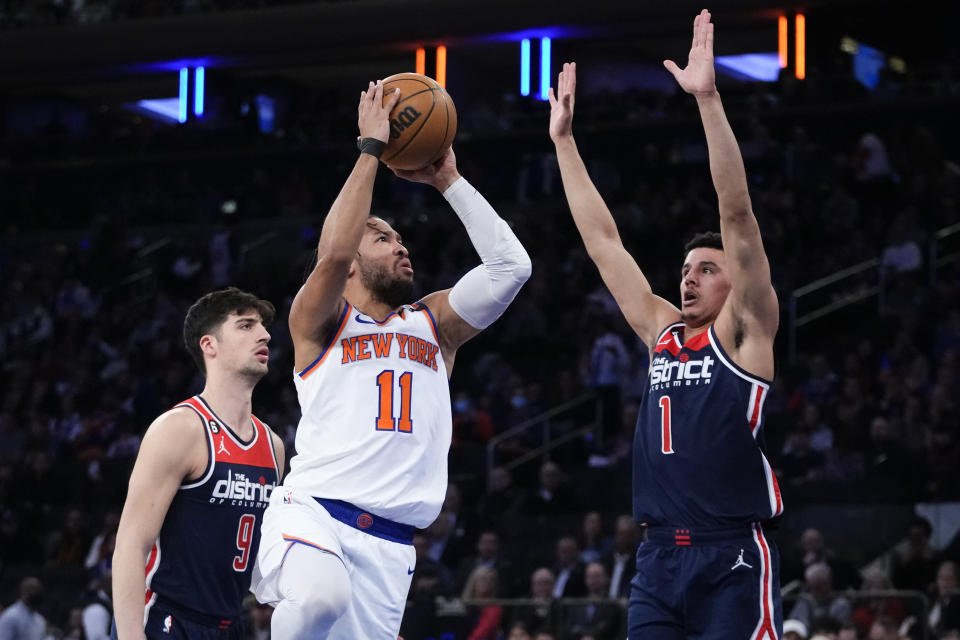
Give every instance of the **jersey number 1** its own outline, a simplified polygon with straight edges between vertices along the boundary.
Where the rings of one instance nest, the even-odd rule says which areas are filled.
[[[662,442],[662,454],[673,454],[672,442],[671,419],[671,409],[669,396],[662,396],[659,401],[661,412]]]
[[[412,372],[404,372],[399,376],[400,398],[400,418],[393,418],[393,400],[394,370],[384,370],[377,376],[376,381],[379,388],[379,394],[378,415],[375,421],[376,431],[398,431],[408,433],[412,432],[411,408]]]

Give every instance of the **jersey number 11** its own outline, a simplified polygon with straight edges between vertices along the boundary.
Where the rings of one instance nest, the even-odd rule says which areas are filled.
[[[395,372],[391,370],[384,370],[377,376],[376,381],[379,388],[379,394],[378,415],[375,421],[376,431],[398,431],[408,433],[412,432],[411,405],[412,379],[412,372],[404,372],[399,376],[400,400],[400,418],[393,418],[393,401],[394,379]]]

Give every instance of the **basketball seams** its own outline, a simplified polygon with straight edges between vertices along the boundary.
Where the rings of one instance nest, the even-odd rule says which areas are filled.
[[[394,161],[399,165],[411,166],[425,158],[430,158],[423,166],[435,162],[449,145],[456,133],[457,123],[456,110],[450,97],[442,86],[433,79],[418,74],[402,73],[391,77],[384,84],[385,90],[389,91],[391,87],[398,87],[405,92],[407,88],[414,88],[413,92],[404,96],[392,109],[391,120],[402,115],[405,109],[421,109],[422,117],[417,118],[418,123],[412,122],[405,126],[406,118],[401,119],[397,125],[402,127],[399,137],[389,141],[387,150],[382,159],[384,163],[391,166]],[[444,99],[444,115],[446,119],[442,124],[432,118],[440,116],[437,104],[438,99]],[[430,105],[404,105],[408,102],[422,102],[427,98],[420,95],[430,91]],[[392,147],[396,144],[402,144],[395,151]],[[435,148],[431,154],[426,153],[431,147]],[[419,143],[413,144],[417,140],[422,138]]]
[[[438,151],[433,155],[433,159],[430,163],[435,162],[446,145],[447,135],[449,134],[450,124],[450,112],[448,96],[442,96],[446,118],[444,133],[440,141],[440,145]]]
[[[386,162],[396,157],[400,154],[414,141],[419,133],[427,123],[435,109],[437,101],[436,96],[436,89],[430,88],[407,97],[397,103],[396,107],[417,95],[430,91],[432,94],[432,101],[430,109],[425,116],[416,131],[412,133],[406,143],[392,155],[383,159]]]

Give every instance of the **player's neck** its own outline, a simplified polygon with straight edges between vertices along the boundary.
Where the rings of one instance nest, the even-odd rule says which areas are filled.
[[[713,321],[705,323],[700,322],[692,323],[684,322],[684,329],[683,338],[685,342],[696,336],[705,332],[708,330]]]
[[[253,436],[253,427],[250,417],[252,410],[252,384],[245,384],[235,379],[227,379],[211,376],[207,380],[201,395],[217,416],[227,424],[240,438],[247,440]]]
[[[401,307],[392,307],[381,301],[375,298],[364,289],[348,292],[345,296],[348,302],[359,312],[379,322],[384,321],[391,314],[400,310]]]

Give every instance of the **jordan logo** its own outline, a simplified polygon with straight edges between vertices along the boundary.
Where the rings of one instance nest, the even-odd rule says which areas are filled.
[[[731,571],[739,567],[743,566],[749,568],[753,568],[751,564],[746,563],[743,558],[744,551],[745,550],[741,549],[738,558],[734,564],[731,568]]]
[[[228,454],[226,455],[231,455],[229,451],[226,449],[224,441],[224,436],[221,436],[220,445],[217,454],[224,453]]]

